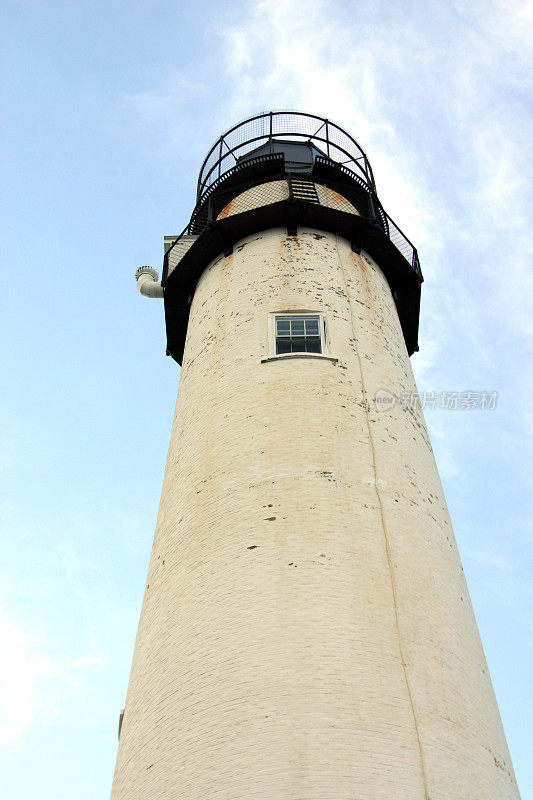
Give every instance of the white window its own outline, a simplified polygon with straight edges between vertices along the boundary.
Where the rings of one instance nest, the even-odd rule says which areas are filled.
[[[305,312],[272,313],[269,316],[269,357],[281,356],[291,354],[308,354],[323,355],[327,352],[326,347],[326,340],[325,319],[322,313]]]
[[[316,314],[284,314],[275,316],[276,355],[290,353],[306,352],[311,353],[322,353],[322,338],[320,330],[320,316]]]

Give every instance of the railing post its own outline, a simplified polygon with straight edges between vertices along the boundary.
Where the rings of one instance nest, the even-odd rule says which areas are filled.
[[[218,174],[219,179],[221,175],[221,168],[222,150],[222,146],[223,138],[220,139],[219,155]]]
[[[327,119],[325,120],[326,132],[326,137],[327,155],[329,159],[330,157],[330,153],[329,132],[329,123]]]
[[[376,215],[372,194],[371,190],[368,194],[369,198],[369,206],[371,218],[374,222],[376,219]]]
[[[296,214],[294,193],[291,176],[287,173],[287,181],[289,193],[287,204],[287,236],[296,236],[297,234]]]

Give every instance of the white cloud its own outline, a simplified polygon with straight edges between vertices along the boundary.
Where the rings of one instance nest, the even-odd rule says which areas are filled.
[[[79,658],[65,665],[67,670],[71,671],[86,667],[97,666],[102,665],[103,661],[102,657],[82,657],[84,658]]]
[[[533,0],[527,0],[529,1],[523,4],[518,4],[518,10],[517,12],[519,17],[530,22],[533,22]]]
[[[0,640],[3,644],[0,659],[0,740],[6,744],[16,744],[20,742],[23,734],[34,722],[51,720],[56,714],[57,710],[65,696],[64,683],[68,679],[68,673],[101,664],[102,660],[98,657],[79,658],[73,661],[54,657],[48,652],[46,644],[41,637],[12,618],[0,606]]]

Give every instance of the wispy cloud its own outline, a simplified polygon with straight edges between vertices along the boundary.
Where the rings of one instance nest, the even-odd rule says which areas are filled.
[[[52,655],[42,637],[11,617],[0,606],[0,640],[2,644],[2,653],[0,659],[0,740],[6,744],[16,744],[20,742],[26,730],[37,721],[45,722],[54,718],[65,698],[64,681],[70,681],[69,674],[83,669],[101,665],[103,660],[97,656],[82,657],[72,661]]]

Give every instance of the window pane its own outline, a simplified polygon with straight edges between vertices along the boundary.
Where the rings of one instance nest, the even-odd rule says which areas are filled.
[[[290,331],[290,322],[289,318],[282,318],[278,317],[276,320],[277,335],[289,335]]]
[[[287,336],[287,339],[283,339],[277,340],[276,345],[276,353],[279,354],[288,353],[292,352],[291,343],[290,339]]]
[[[291,321],[291,336],[304,336],[304,319],[293,318]]]
[[[306,348],[307,352],[319,353],[321,352],[320,339],[316,339],[308,340],[306,344]]]
[[[292,352],[306,352],[306,340],[302,337],[294,337],[290,339],[292,346]]]
[[[307,319],[305,322],[305,330],[306,336],[318,336],[319,331],[318,328],[318,319]]]

